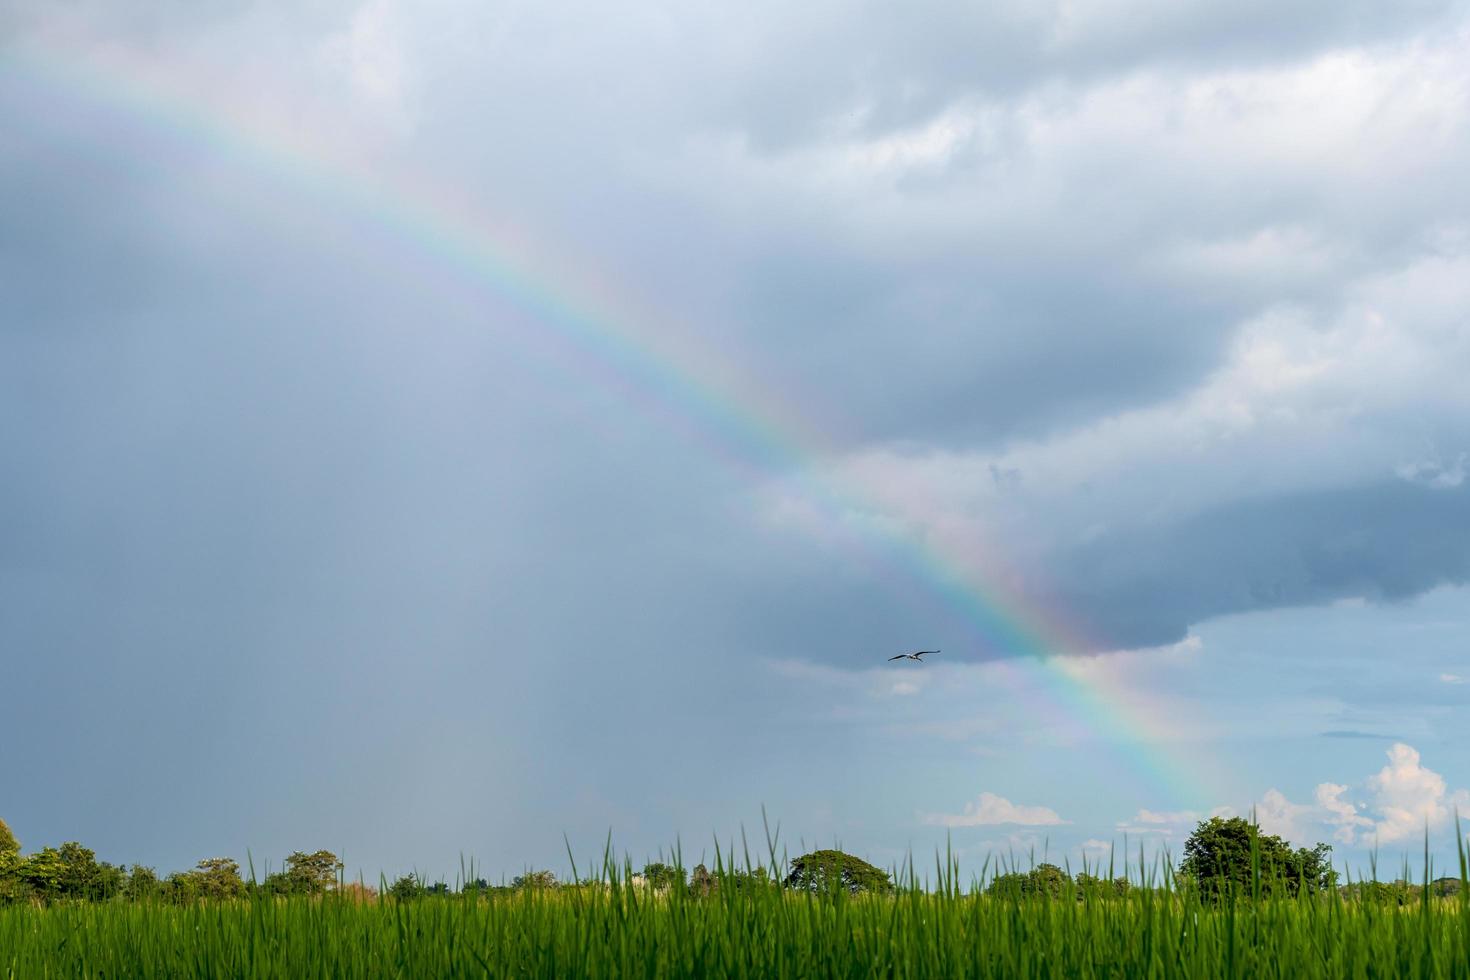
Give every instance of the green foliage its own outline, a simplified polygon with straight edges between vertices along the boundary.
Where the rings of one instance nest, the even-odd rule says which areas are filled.
[[[286,876],[300,893],[309,894],[318,894],[337,885],[339,875],[343,869],[343,863],[331,852],[324,849],[311,853],[295,852],[286,858]]]
[[[503,885],[494,885],[482,878],[477,878],[465,883],[461,889],[461,894],[469,898],[488,897],[510,894],[513,890],[511,887]]]
[[[1256,825],[1240,817],[1226,819],[1215,817],[1200,823],[1185,844],[1183,861],[1178,870],[1180,877],[1191,881],[1207,898],[1252,897],[1258,892],[1263,895],[1314,893],[1330,890],[1335,886],[1337,876],[1330,863],[1330,845],[1319,843],[1314,848],[1293,850],[1279,836],[1263,834]]]
[[[201,860],[193,871],[171,874],[164,883],[163,893],[172,900],[185,902],[198,899],[225,900],[243,897],[247,889],[240,875],[238,863],[230,858],[213,858]]]
[[[301,977],[644,977],[893,977],[1238,978],[1466,978],[1466,904],[1459,899],[1433,898],[1403,912],[1345,898],[1344,890],[1269,897],[1260,902],[1219,903],[1193,888],[1172,892],[1141,867],[1126,894],[1100,897],[1095,890],[1111,883],[1095,876],[1077,875],[1090,894],[1079,899],[1016,901],[962,890],[952,865],[930,891],[903,880],[887,895],[853,895],[843,888],[798,891],[767,886],[720,891],[715,900],[697,897],[693,885],[652,898],[645,890],[602,886],[524,889],[515,895],[413,902],[350,900],[339,893],[256,902],[18,904],[0,908],[0,975],[19,977],[234,977],[251,980]],[[1064,875],[1047,870],[1033,877],[1042,896]],[[704,876],[717,883],[731,863],[719,860]]]
[[[269,895],[319,895],[337,886],[343,863],[330,851],[320,850],[314,853],[294,852],[287,858],[284,870],[267,875],[261,888]]]
[[[559,883],[554,873],[548,870],[530,870],[521,875],[515,877],[512,881],[512,888],[519,890],[525,889],[532,890],[556,888]]]
[[[24,901],[31,896],[30,886],[22,879],[20,872],[24,860],[20,855],[20,844],[4,821],[0,819],[0,904]]]
[[[695,866],[691,873],[689,883],[689,891],[696,896],[705,896],[711,894],[718,886],[715,878],[704,864],[700,863]]]
[[[17,842],[4,824],[0,821],[0,902],[34,899],[52,901],[64,899],[81,900],[104,900],[122,893],[125,882],[124,868],[96,860],[95,853],[77,842],[66,842],[59,849],[47,847],[29,856],[20,856]]]
[[[394,881],[387,889],[387,894],[398,901],[410,901],[423,897],[425,889],[421,881],[414,875],[405,875]]]
[[[1431,882],[1429,886],[1432,894],[1438,897],[1453,897],[1459,895],[1463,888],[1463,883],[1459,878],[1447,877],[1442,877]]]
[[[161,884],[153,868],[135,864],[130,869],[122,892],[129,900],[140,901],[148,900],[158,896],[161,892]]]
[[[1075,895],[1077,883],[1062,869],[1054,864],[1043,863],[1025,872],[1014,871],[998,875],[992,881],[988,889],[990,895],[1009,899],[1052,898]]]
[[[852,893],[863,892],[886,892],[892,889],[893,883],[888,873],[854,856],[838,850],[817,850],[791,860],[791,869],[785,880],[785,885],[789,888],[811,891],[825,891],[840,888]]]
[[[63,898],[104,900],[121,893],[125,881],[123,869],[104,862],[98,862],[93,851],[76,842],[68,842],[63,844],[57,853],[61,864],[61,871],[57,883],[58,894]]]
[[[1342,888],[1341,892],[1344,897],[1362,903],[1384,906],[1402,906],[1420,903],[1422,892],[1421,887],[1402,880],[1389,882],[1371,881],[1355,882]]]
[[[67,867],[58,850],[49,846],[22,859],[18,871],[18,877],[29,889],[32,894],[41,899],[49,900],[61,897],[61,883],[67,872]]]
[[[641,875],[647,884],[656,889],[662,890],[677,886],[681,886],[685,883],[684,874],[680,869],[662,862],[652,862],[645,865],[642,870]]]
[[[1083,900],[1093,897],[1122,897],[1131,890],[1132,885],[1126,876],[1119,876],[1110,880],[1083,872],[1076,875],[1073,879],[1078,897]]]

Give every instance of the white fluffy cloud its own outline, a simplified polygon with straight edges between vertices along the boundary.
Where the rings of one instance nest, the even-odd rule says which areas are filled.
[[[1334,827],[1333,839],[1339,842],[1351,844],[1358,833],[1363,829],[1373,827],[1374,823],[1371,818],[1360,815],[1355,804],[1343,797],[1349,792],[1348,786],[1332,783],[1323,783],[1318,785],[1315,794],[1316,803],[1326,823]]]
[[[1470,810],[1470,793],[1463,789],[1450,793],[1443,776],[1423,766],[1419,752],[1408,745],[1397,743],[1388,751],[1389,763],[1366,782],[1370,811],[1376,815],[1371,834],[1383,843],[1405,840],[1428,831],[1438,830],[1448,824],[1456,810]]]
[[[961,814],[932,813],[923,815],[923,823],[931,825],[949,827],[965,827],[1010,824],[1029,826],[1051,826],[1067,824],[1055,811],[1048,807],[1016,804],[1005,798],[989,792],[982,792],[977,800],[966,804]]]
[[[1264,830],[1300,844],[1317,839],[1322,832],[1330,832],[1334,841],[1349,845],[1395,844],[1410,841],[1423,834],[1440,832],[1450,826],[1456,813],[1470,812],[1470,790],[1450,790],[1443,776],[1423,765],[1419,751],[1406,744],[1397,742],[1387,750],[1388,764],[1355,787],[1329,782],[1318,784],[1312,804],[1295,804],[1274,788],[1266,793],[1256,805],[1256,815]]]

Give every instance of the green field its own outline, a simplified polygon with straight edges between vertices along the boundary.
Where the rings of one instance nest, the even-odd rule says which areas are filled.
[[[340,898],[262,898],[221,902],[19,904],[0,908],[0,975],[7,977],[671,977],[675,976],[788,977],[1470,977],[1470,890],[1448,899],[1422,893],[1405,904],[1342,894],[1217,902],[1163,888],[1137,888],[1119,896],[1013,897],[963,893],[952,885],[865,895],[801,892],[743,881],[738,887],[721,887],[708,894],[607,884],[524,890],[511,894],[351,901]]]

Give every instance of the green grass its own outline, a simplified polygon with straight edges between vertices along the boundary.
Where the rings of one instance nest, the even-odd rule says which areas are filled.
[[[1450,899],[1423,897],[1403,906],[1357,900],[1335,892],[1314,897],[1212,904],[1166,886],[1136,889],[1126,897],[1004,900],[960,889],[953,869],[940,861],[937,887],[905,887],[890,895],[807,894],[771,887],[728,887],[704,897],[624,886],[618,868],[605,870],[605,883],[474,899],[454,897],[360,903],[330,898],[187,904],[83,903],[0,907],[0,976],[15,978],[73,977],[674,977],[1232,977],[1333,978],[1470,977],[1470,890]]]

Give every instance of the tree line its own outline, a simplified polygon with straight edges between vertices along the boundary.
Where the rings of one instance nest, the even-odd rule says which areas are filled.
[[[244,879],[237,861],[225,857],[203,859],[191,870],[173,873],[161,878],[153,868],[139,864],[128,866],[98,860],[94,851],[77,842],[67,842],[58,847],[46,847],[25,856],[6,822],[0,820],[0,902],[75,900],[153,900],[190,901],[200,899],[237,899],[256,891],[268,895],[318,895],[339,886],[342,864],[331,851],[295,852],[288,857],[282,870],[268,874],[259,882]]]
[[[22,855],[20,845],[4,821],[0,819],[0,904],[27,901],[157,901],[184,902],[262,897],[318,896],[331,892],[358,898],[377,898],[380,889],[343,879],[343,863],[331,851],[293,852],[279,871],[246,880],[236,860],[224,857],[203,859],[192,869],[159,877],[151,867],[116,865],[98,859],[93,851],[74,841]],[[1403,880],[1393,882],[1359,881],[1341,887],[1330,863],[1330,845],[1293,849],[1278,836],[1264,834],[1250,820],[1216,817],[1201,822],[1185,843],[1183,861],[1169,872],[1164,887],[1197,889],[1206,899],[1295,897],[1339,890],[1353,898],[1403,904],[1418,901],[1426,895],[1456,894],[1463,884],[1459,878],[1442,878],[1420,887]],[[742,871],[718,862],[715,872],[698,863],[690,872],[662,861],[649,862],[639,872],[628,867],[625,882],[662,891],[676,889],[699,897],[739,889],[783,887],[791,890],[887,893],[898,887],[893,874],[837,849],[816,850],[791,860],[784,878],[759,865]],[[1007,899],[1121,897],[1140,886],[1125,876],[1100,875],[1097,867],[1074,874],[1056,864],[1043,863],[1025,870],[1007,870],[994,876],[983,889],[991,896]],[[550,870],[528,870],[504,885],[468,877],[455,888],[410,874],[382,884],[383,893],[399,902],[453,895],[472,897],[603,884],[602,880],[562,883]]]

